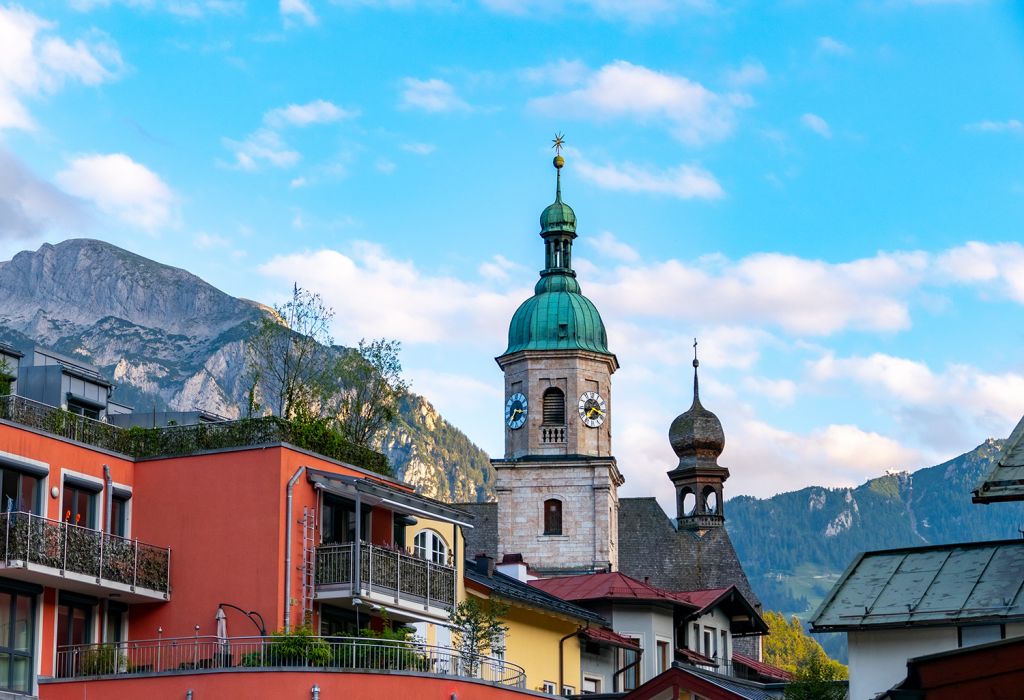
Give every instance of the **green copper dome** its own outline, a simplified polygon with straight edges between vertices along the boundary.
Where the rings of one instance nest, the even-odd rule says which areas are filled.
[[[512,318],[509,329],[509,340],[505,355],[524,350],[584,350],[609,355],[605,326],[594,304],[582,294],[571,264],[572,241],[576,238],[576,217],[571,207],[561,201],[560,172],[564,160],[558,155],[554,163],[558,173],[555,202],[544,209],[540,219],[541,235],[545,243],[545,267],[535,287],[535,295],[522,303]]]
[[[576,217],[574,212],[570,206],[562,202],[559,194],[555,202],[544,209],[540,218],[541,234],[556,231],[562,231],[575,233],[576,227]]]

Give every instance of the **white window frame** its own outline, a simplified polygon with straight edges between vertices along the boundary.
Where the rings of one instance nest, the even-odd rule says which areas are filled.
[[[548,693],[553,695],[557,694],[557,684],[551,681],[545,681],[547,680],[543,681],[542,680],[541,691],[542,692]]]
[[[430,529],[424,529],[417,533],[414,538],[414,553],[420,558],[437,564],[444,565],[448,565],[448,559],[449,547],[447,541],[437,531]]]

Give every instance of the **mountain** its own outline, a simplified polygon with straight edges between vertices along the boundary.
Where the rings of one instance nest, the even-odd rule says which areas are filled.
[[[972,504],[971,493],[995,462],[1004,441],[989,439],[973,450],[937,466],[877,477],[855,488],[810,487],[764,499],[741,496],[728,500],[725,507],[727,529],[750,581],[766,608],[807,619],[841,574],[860,552],[891,548],[1020,537],[1024,521],[1024,503]],[[834,640],[821,640],[832,656],[842,659],[846,650]]]
[[[189,272],[150,260],[102,241],[75,239],[16,254],[10,261],[0,262],[0,339],[28,353],[36,343],[82,359],[95,366],[118,386],[113,399],[141,410],[205,410],[230,418],[239,417],[245,394],[245,339],[255,332],[258,319],[269,310],[261,304],[227,295]],[[409,393],[401,401],[399,417],[382,437],[380,448],[388,457],[396,474],[416,485],[421,492],[444,500],[471,501],[491,493],[493,474],[487,455],[440,415],[425,398]]]

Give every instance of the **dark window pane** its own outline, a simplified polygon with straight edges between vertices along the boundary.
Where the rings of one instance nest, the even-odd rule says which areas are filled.
[[[0,482],[0,497],[2,500],[0,507],[5,512],[18,509],[19,491],[19,472],[11,470],[3,470],[2,482]]]
[[[549,535],[558,535],[562,534],[562,502],[556,499],[550,499],[545,501],[544,506],[544,534]]]
[[[20,510],[27,512],[36,512],[36,498],[38,479],[26,474],[21,476],[21,487]]]

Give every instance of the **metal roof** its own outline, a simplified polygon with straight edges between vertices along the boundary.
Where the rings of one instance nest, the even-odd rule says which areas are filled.
[[[579,620],[607,626],[608,622],[601,615],[567,601],[559,597],[495,570],[489,573],[477,560],[467,560],[465,564],[464,577],[467,582],[473,582],[487,589],[492,595],[508,601],[556,613]]]
[[[973,502],[985,504],[1002,501],[1024,501],[1024,418],[1022,418],[1009,437],[993,469],[974,492]]]
[[[813,631],[837,631],[860,629],[990,623],[1024,621],[1024,539],[1018,540],[958,544],[868,552],[857,558],[839,580],[811,619]]]

